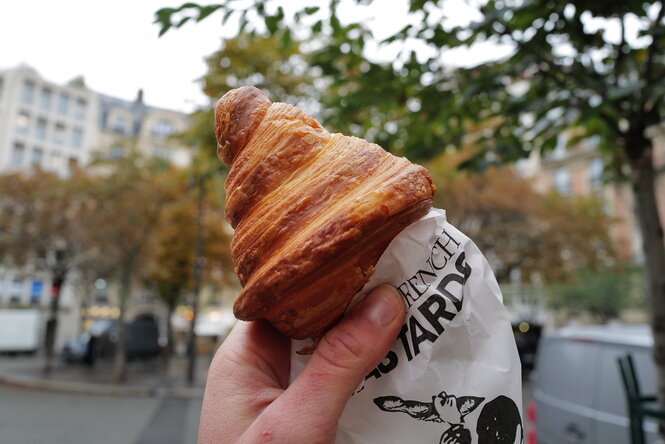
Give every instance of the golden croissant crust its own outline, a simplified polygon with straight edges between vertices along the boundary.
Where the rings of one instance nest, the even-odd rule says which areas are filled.
[[[299,108],[284,103],[273,103],[259,90],[253,87],[243,87],[226,93],[217,105],[215,116],[218,158],[231,168],[225,184],[227,219],[235,229],[231,247],[232,258],[243,289],[234,305],[234,314],[242,320],[266,319],[285,335],[294,339],[317,338],[342,315],[354,295],[367,282],[380,256],[391,241],[401,230],[428,213],[435,188],[427,171],[422,167],[388,153],[379,146],[358,138],[329,133],[315,120]]]

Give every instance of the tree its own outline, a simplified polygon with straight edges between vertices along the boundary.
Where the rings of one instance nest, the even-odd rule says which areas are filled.
[[[282,48],[283,39],[279,36],[241,35],[223,42],[221,48],[206,58],[207,72],[201,79],[203,92],[210,98],[210,104],[197,110],[191,114],[191,125],[187,130],[176,136],[185,144],[198,147],[197,163],[204,162],[212,168],[219,164],[214,155],[217,145],[214,129],[214,109],[216,101],[228,91],[241,86],[255,86],[268,92],[272,100],[299,104],[306,107],[312,108],[318,96],[317,90],[314,86],[314,77],[309,66],[301,55],[299,42],[292,41],[287,49]]]
[[[582,269],[573,274],[569,282],[557,283],[550,288],[550,305],[574,316],[580,312],[586,312],[592,315],[601,323],[606,323],[620,315],[621,310],[635,305],[634,292],[632,287],[634,279],[631,279],[630,270],[619,267],[596,270]]]
[[[229,90],[240,86],[251,85],[267,90],[275,101],[281,100],[311,108],[317,90],[313,86],[313,78],[307,65],[300,55],[299,43],[288,38],[289,33],[271,36],[259,35],[248,36],[244,35],[223,42],[222,47],[206,59],[208,71],[202,79],[204,92],[210,97],[211,103],[191,114],[191,128],[176,136],[186,144],[198,148],[191,170],[192,178],[198,188],[198,196],[192,199],[198,201],[195,220],[196,232],[192,245],[196,246],[194,265],[192,304],[193,316],[190,325],[188,345],[189,362],[188,369],[188,381],[193,383],[195,360],[195,326],[197,319],[199,292],[205,270],[203,266],[204,259],[228,257],[228,250],[218,256],[205,254],[214,245],[204,234],[225,238],[220,220],[213,231],[205,222],[212,217],[220,217],[223,212],[220,205],[211,212],[205,209],[215,202],[224,202],[222,180],[227,170],[215,156],[217,144],[214,133],[214,102]],[[288,47],[283,46],[288,40]]]
[[[182,204],[165,210],[160,221],[156,235],[155,250],[152,255],[146,278],[147,283],[154,284],[159,297],[167,307],[167,341],[166,358],[170,357],[173,350],[173,337],[171,325],[171,319],[177,305],[180,301],[184,290],[191,286],[194,260],[194,250],[195,226],[193,222],[195,220],[194,209],[192,205],[188,205]]]
[[[242,30],[251,32],[259,25],[275,32],[295,28],[315,14],[308,29],[321,45],[311,53],[311,59],[339,88],[331,120],[362,130],[363,126],[377,128],[376,139],[418,159],[428,157],[448,146],[458,146],[468,131],[470,122],[495,118],[500,124],[477,135],[485,148],[476,161],[509,161],[528,155],[531,151],[551,149],[560,133],[571,128],[582,129],[577,138],[595,135],[615,176],[628,176],[632,185],[643,242],[649,310],[654,338],[654,358],[658,369],[660,396],[665,399],[665,264],[665,244],[655,196],[652,141],[644,134],[648,126],[663,122],[665,89],[665,8],[662,1],[648,0],[598,1],[580,0],[492,0],[472,3],[476,20],[461,27],[448,24],[446,3],[438,0],[409,0],[409,24],[382,42],[406,48],[406,43],[416,41],[431,49],[433,55],[422,60],[412,51],[406,51],[391,64],[374,62],[363,49],[372,36],[366,26],[352,20],[343,24],[338,13],[339,0],[331,0],[327,16],[316,16],[318,8],[304,8],[286,20],[283,9],[263,0],[256,0],[235,11],[233,2],[204,6],[188,3],[178,8],[165,8],[156,13],[163,32],[182,25],[192,17],[201,20],[217,11],[223,12],[224,23],[236,16]],[[444,63],[450,50],[488,42],[510,48],[507,57],[474,66],[452,69]],[[373,0],[354,0],[359,4],[370,4]],[[611,27],[618,29],[618,35],[612,36]],[[249,20],[257,15],[263,22]]]
[[[123,159],[96,166],[100,175],[93,183],[91,193],[97,205],[95,215],[98,222],[94,224],[98,245],[104,245],[104,254],[110,256],[116,265],[115,270],[119,284],[119,332],[115,355],[115,365],[114,380],[125,381],[127,373],[126,350],[127,338],[125,322],[127,307],[131,297],[134,283],[142,277],[147,264],[148,253],[163,210],[177,195],[177,182],[172,178],[177,174],[162,163],[154,159],[145,159],[129,152]]]
[[[167,334],[168,344],[166,352],[167,359],[172,354],[173,336],[170,321],[177,304],[181,301],[184,294],[193,290],[196,253],[195,249],[198,228],[196,223],[197,217],[197,200],[191,187],[186,187],[183,173],[178,197],[164,209],[159,221],[150,253],[145,280],[150,284],[154,284],[160,299],[166,304],[168,310],[167,321]],[[204,203],[207,209],[203,222],[203,247],[206,260],[202,279],[206,282],[211,282],[225,270],[230,269],[229,237],[224,230],[223,223],[219,220],[224,211],[212,198],[211,193],[207,193]]]
[[[435,206],[446,209],[449,221],[476,242],[490,262],[499,283],[508,282],[513,272],[519,270],[524,280],[537,276],[540,281],[547,283],[565,280],[580,268],[596,269],[600,267],[612,265],[615,261],[614,247],[608,229],[613,220],[604,213],[601,201],[592,197],[566,198],[555,192],[543,194],[535,190],[531,181],[518,175],[513,166],[490,167],[481,173],[468,170],[459,171],[457,167],[474,154],[465,150],[460,152],[443,154],[426,164],[440,192],[435,195]]]
[[[21,267],[29,264],[45,268],[50,273],[52,289],[44,342],[45,352],[44,373],[50,373],[52,367],[58,322],[61,292],[72,271],[78,264],[91,256],[93,246],[88,235],[91,212],[87,203],[88,198],[85,189],[77,186],[76,173],[73,178],[66,180],[45,171],[37,170],[28,172],[13,173],[0,176],[0,258],[14,266]]]

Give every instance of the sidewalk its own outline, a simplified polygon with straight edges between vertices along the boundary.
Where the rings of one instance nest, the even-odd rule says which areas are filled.
[[[77,364],[66,364],[56,359],[54,363],[54,368],[50,375],[44,375],[42,371],[44,359],[41,355],[26,357],[12,357],[0,355],[0,384],[37,389],[101,395],[150,397],[163,396],[198,398],[202,396],[208,369],[212,356],[206,355],[197,356],[195,382],[191,387],[186,382],[187,361],[185,356],[174,356],[167,368],[160,358],[149,361],[139,361],[129,362],[127,382],[119,383],[113,382],[113,362],[99,362],[92,368]]]

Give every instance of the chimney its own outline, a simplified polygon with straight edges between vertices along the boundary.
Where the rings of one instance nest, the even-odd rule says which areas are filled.
[[[144,93],[142,87],[141,89],[139,89],[137,94],[136,101],[135,99],[136,104],[143,105],[143,97]]]

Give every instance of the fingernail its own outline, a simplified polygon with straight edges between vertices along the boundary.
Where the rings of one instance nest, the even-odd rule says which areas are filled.
[[[355,314],[378,326],[384,327],[390,324],[400,312],[402,306],[399,293],[392,287],[388,285],[381,285],[368,294],[365,298],[359,305]]]

